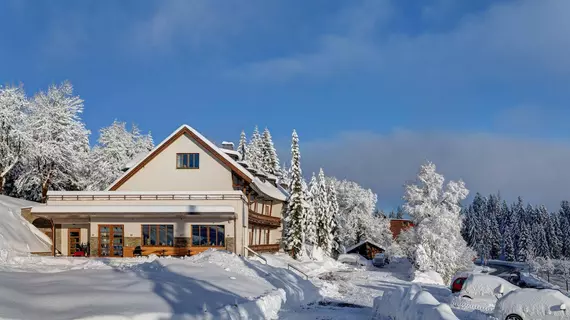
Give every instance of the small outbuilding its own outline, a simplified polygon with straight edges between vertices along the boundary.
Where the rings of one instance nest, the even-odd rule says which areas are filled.
[[[357,244],[348,248],[347,247],[346,253],[348,254],[353,253],[357,253],[369,260],[372,260],[376,254],[380,253],[384,253],[386,251],[381,246],[373,242],[368,240],[364,240]]]

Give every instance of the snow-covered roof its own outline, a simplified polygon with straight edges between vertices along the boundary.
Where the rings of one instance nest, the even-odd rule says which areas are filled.
[[[382,248],[383,250],[383,246],[381,246],[378,244],[372,241],[368,240],[364,240],[360,242],[359,243],[347,248],[346,247],[346,252],[348,252],[352,250],[357,248],[366,243],[369,243],[379,248]]]
[[[124,163],[123,170],[127,170],[135,166],[136,164],[144,159],[148,153],[140,152],[142,153],[137,154],[133,159],[125,164]]]
[[[253,180],[254,176],[240,165],[220,148],[219,148],[213,143],[196,130],[188,125],[185,124],[181,126],[170,135],[166,138],[152,150],[148,153],[134,165],[128,169],[125,173],[115,180],[106,190],[110,190],[118,183],[130,174],[131,171],[136,169],[145,159],[162,149],[164,145],[168,143],[178,134],[183,130],[187,130],[194,135],[226,161],[235,167],[242,174],[250,180]]]
[[[149,213],[235,213],[235,209],[231,206],[187,205],[85,205],[81,206],[69,205],[52,205],[48,206],[32,207],[32,213],[42,214],[59,213],[134,213],[140,214]]]
[[[240,157],[240,153],[238,151],[234,150],[227,149],[221,148],[221,151],[226,152],[224,153],[229,154]]]
[[[269,182],[268,181],[262,182],[259,178],[255,177],[252,182],[252,187],[259,193],[268,197],[281,201],[286,201],[288,196],[282,192],[281,193],[280,189],[273,185]]]

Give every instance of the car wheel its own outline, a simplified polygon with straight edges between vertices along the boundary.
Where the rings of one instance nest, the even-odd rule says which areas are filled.
[[[463,295],[462,298],[471,299],[473,299],[471,297],[467,295]]]
[[[524,319],[520,316],[516,314],[512,314],[508,315],[505,319],[506,320],[522,320]]]

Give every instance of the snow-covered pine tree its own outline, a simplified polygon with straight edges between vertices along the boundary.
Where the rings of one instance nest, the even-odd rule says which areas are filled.
[[[513,237],[510,225],[505,228],[505,230],[503,238],[504,246],[504,250],[503,255],[505,260],[510,261],[515,261],[516,259],[515,253],[514,250],[514,244]]]
[[[436,167],[433,163],[429,162],[421,166],[416,184],[410,184],[406,185],[404,210],[413,218],[416,227],[413,228],[415,235],[416,246],[411,260],[418,271],[434,270],[442,276],[444,280],[449,281],[455,272],[460,269],[472,264],[473,251],[468,248],[465,241],[460,235],[462,222],[459,215],[461,210],[460,202],[467,197],[468,191],[462,181],[456,182],[450,180],[444,190],[444,177],[436,172]]]
[[[522,221],[520,225],[520,234],[518,238],[519,243],[518,244],[519,252],[518,250],[517,261],[522,262],[526,262],[524,261],[530,260],[535,257],[535,250],[531,232],[526,222]]]
[[[29,199],[45,201],[48,190],[75,190],[83,188],[85,182],[82,174],[85,170],[85,165],[88,161],[89,143],[88,138],[89,132],[79,117],[83,110],[83,101],[78,96],[74,96],[72,86],[69,82],[65,82],[59,86],[51,86],[47,92],[41,92],[35,95],[30,105],[30,113],[29,122],[32,127],[31,136],[32,146],[24,159],[25,169],[16,182],[16,186],[20,193],[26,194]]]
[[[526,215],[522,198],[518,197],[517,201],[512,205],[511,213],[512,217],[512,227],[513,241],[515,245],[515,256],[518,258],[520,255],[520,246],[519,248],[522,222],[524,222],[524,216]]]
[[[488,229],[489,240],[490,258],[494,259],[498,259],[500,257],[502,250],[502,237],[500,232],[499,223],[499,219],[501,212],[500,199],[498,195],[491,194],[488,199],[487,203],[486,218],[488,222],[489,230]]]
[[[370,222],[376,207],[377,197],[370,189],[366,189],[352,181],[343,180],[341,181],[336,181],[337,196],[339,207],[339,215],[337,220],[339,224],[340,237],[343,246],[347,247],[358,243],[371,237],[373,231]]]
[[[29,102],[22,87],[0,87],[0,194],[3,194],[3,187],[7,176],[11,171],[21,160],[23,153],[27,151],[30,144],[29,137],[30,127],[25,125],[28,124],[27,117]]]
[[[91,161],[90,180],[87,189],[92,190],[103,190],[106,188],[123,173],[124,166],[137,157],[145,155],[154,148],[154,143],[150,134],[142,134],[136,125],[132,125],[131,130],[127,130],[126,123],[115,120],[110,126],[101,129],[98,143],[93,149],[91,153],[92,163]]]
[[[339,237],[339,224],[338,220],[339,214],[339,206],[337,198],[336,189],[336,184],[334,179],[330,179],[330,180],[327,184],[328,206],[329,216],[329,230],[331,230],[328,240],[330,244],[330,250],[327,251],[331,253],[331,256],[336,257],[341,253],[341,241]]]
[[[404,211],[401,206],[398,206],[396,212],[396,217],[394,218],[399,219],[403,219]]]
[[[246,158],[251,167],[258,170],[263,170],[263,157],[262,153],[263,145],[263,140],[256,125],[252,134],[251,139],[246,149]]]
[[[550,219],[548,236],[550,239],[551,256],[555,259],[558,259],[562,258],[563,246],[563,235],[560,222],[560,217],[558,213],[550,213]]]
[[[271,134],[268,128],[265,128],[262,139],[262,156],[263,170],[268,173],[274,175],[278,177],[281,176],[280,162],[278,158],[276,150],[273,143]]]
[[[323,169],[321,168],[319,171],[317,183],[318,187],[313,195],[315,200],[313,204],[316,214],[316,218],[317,246],[321,248],[325,253],[330,254],[331,249],[330,236],[332,232],[331,227],[331,219],[332,219],[329,208],[328,190]]]
[[[238,148],[239,158],[242,161],[246,161],[247,159],[246,154],[247,156],[247,138],[245,133],[246,132],[242,130],[240,137]]]
[[[310,206],[306,213],[306,217],[305,219],[306,223],[305,228],[305,243],[312,245],[317,245],[317,216],[316,207],[318,204],[318,182],[314,173],[313,173],[307,189],[304,193],[307,195],[307,199]]]
[[[287,249],[295,259],[299,258],[304,252],[304,244],[305,232],[304,228],[306,224],[306,215],[309,205],[306,201],[306,196],[303,187],[303,181],[300,158],[301,159],[299,147],[299,139],[296,131],[294,129],[292,136],[292,142],[291,151],[292,155],[291,166],[291,170],[290,197],[288,202],[285,220],[286,224],[285,239],[285,245]]]
[[[559,216],[561,235],[560,240],[561,238],[562,248],[562,256],[566,258],[570,258],[570,222],[564,215],[560,214]]]

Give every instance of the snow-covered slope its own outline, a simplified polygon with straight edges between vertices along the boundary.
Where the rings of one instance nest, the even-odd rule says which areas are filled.
[[[21,216],[21,208],[40,205],[38,203],[10,197],[2,195],[0,195],[0,251],[12,251],[25,253],[32,252],[43,252],[51,250],[51,241],[48,237]]]

